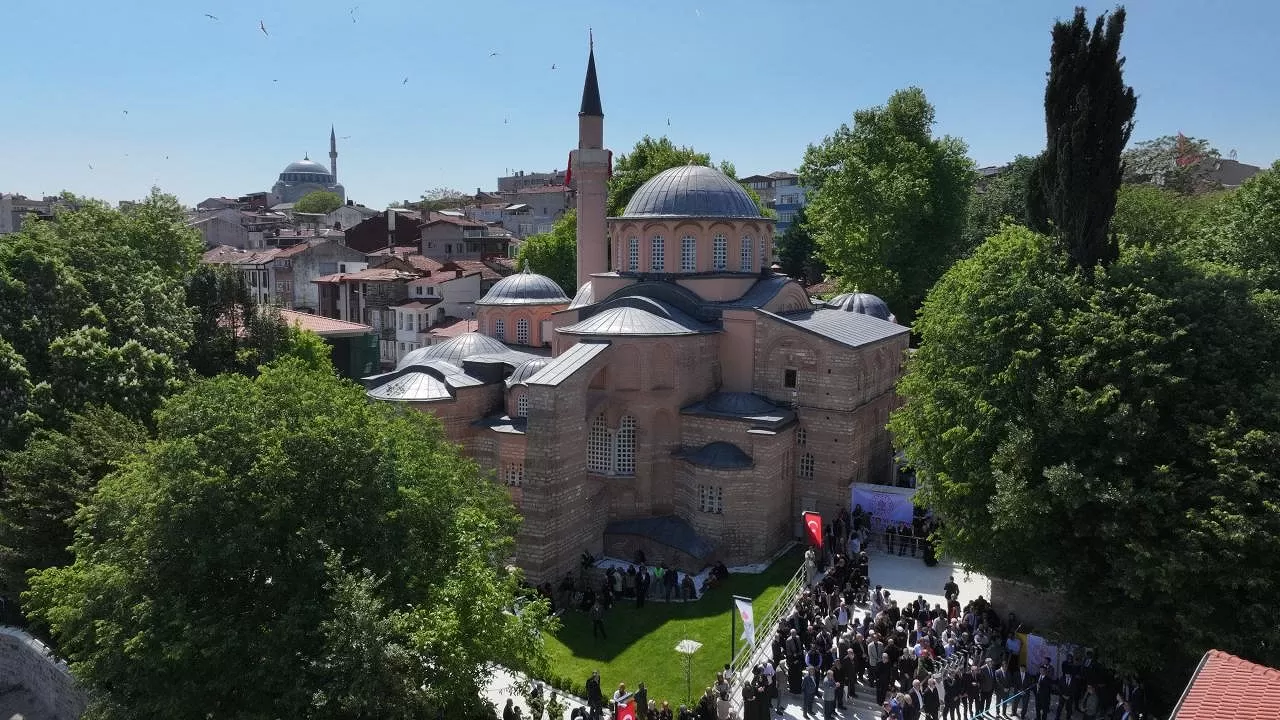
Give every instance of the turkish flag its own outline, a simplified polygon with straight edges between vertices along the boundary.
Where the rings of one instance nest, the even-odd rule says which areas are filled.
[[[636,715],[635,700],[633,699],[627,701],[625,705],[621,706],[618,711],[616,720],[636,720]]]
[[[806,511],[803,515],[804,522],[807,535],[811,543],[820,549],[823,545],[823,529],[821,516],[818,512]]]

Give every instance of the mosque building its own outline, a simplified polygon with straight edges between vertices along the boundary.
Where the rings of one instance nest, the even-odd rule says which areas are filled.
[[[885,422],[898,401],[894,391],[908,344],[908,329],[898,324],[879,297],[852,293],[826,302],[812,300],[799,283],[773,270],[773,225],[737,182],[711,167],[685,166],[664,170],[639,188],[619,217],[605,217],[611,154],[603,142],[603,115],[593,51],[589,55],[569,182],[577,187],[577,291],[572,299],[550,279],[527,271],[499,280],[477,303],[478,331],[406,354],[394,371],[364,380],[371,398],[434,413],[451,439],[506,484],[524,520],[517,538],[516,562],[533,582],[554,581],[577,568],[582,553],[632,559],[642,550],[649,563],[665,563],[693,573],[718,560],[730,565],[766,562],[800,534],[800,515],[807,509],[830,514],[849,504],[851,482],[890,481],[894,458]]]
[[[294,203],[307,194],[317,191],[326,191],[336,193],[345,204],[346,199],[344,187],[337,181],[337,153],[335,129],[331,126],[330,147],[330,168],[325,166],[306,157],[302,160],[291,163],[283,169],[271,191],[278,199],[278,203]]]

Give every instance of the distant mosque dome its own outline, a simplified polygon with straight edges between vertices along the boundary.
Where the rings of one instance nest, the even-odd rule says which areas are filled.
[[[527,268],[523,272],[512,275],[497,281],[480,300],[476,301],[476,305],[523,305],[568,304],[570,299],[556,282],[545,276],[530,272]]]
[[[280,180],[288,182],[308,182],[329,183],[334,182],[329,168],[307,158],[293,162],[286,166],[280,175]],[[310,177],[290,178],[291,175],[305,175]]]
[[[891,312],[887,304],[880,297],[867,293],[844,293],[829,299],[825,304],[830,307],[856,313],[867,315],[891,322],[896,322],[896,318]]]
[[[673,216],[751,218],[762,218],[759,208],[741,184],[714,168],[696,165],[685,165],[668,169],[659,173],[642,185],[630,199],[621,217],[669,217]]]

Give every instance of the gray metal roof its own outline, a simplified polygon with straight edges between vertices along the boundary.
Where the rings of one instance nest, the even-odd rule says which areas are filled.
[[[508,388],[524,383],[544,368],[547,364],[551,362],[551,358],[538,357],[526,361],[517,366],[505,382]]]
[[[496,282],[482,298],[476,301],[476,305],[524,305],[567,304],[570,300],[561,288],[552,280],[545,276],[530,272],[526,271],[509,276]]]
[[[367,396],[374,399],[388,401],[402,401],[425,402],[454,399],[446,381],[429,372],[423,371],[410,371],[399,374],[389,381],[367,391]]]
[[[643,537],[659,544],[674,548],[704,562],[708,561],[714,553],[714,546],[698,534],[688,522],[676,516],[665,516],[624,520],[618,520],[608,523],[604,531],[606,535],[631,535]]]
[[[630,296],[610,301],[610,305],[573,325],[557,329],[561,333],[577,335],[620,336],[669,336],[702,334],[718,332],[717,328],[698,321],[679,310],[661,301],[649,297]]]
[[[570,304],[568,309],[573,309],[594,304],[594,287],[592,281],[588,280],[577,291]]]
[[[822,308],[818,309],[777,314],[762,310],[757,311],[789,325],[850,347],[859,347],[910,332],[906,327],[868,315],[836,309]]]
[[[641,217],[664,216],[761,218],[759,208],[739,183],[716,169],[697,165],[685,165],[664,170],[643,184],[632,197],[623,212],[621,217]]]
[[[704,415],[750,421],[755,425],[773,429],[782,427],[795,420],[796,415],[792,410],[778,406],[763,397],[752,393],[730,392],[717,392],[698,402],[681,409],[682,414]]]
[[[304,173],[330,175],[330,168],[308,158],[303,160],[292,162],[281,173]]]
[[[754,463],[751,457],[744,451],[732,443],[721,441],[716,441],[703,446],[695,450],[691,449],[683,449],[675,454],[679,457],[692,464],[717,469],[744,469],[753,467]]]
[[[406,354],[397,365],[397,370],[424,364],[431,360],[443,360],[460,367],[465,359],[479,355],[500,355],[510,352],[506,345],[494,338],[474,332],[459,335],[445,342],[417,349]]]
[[[717,304],[722,307],[729,308],[752,309],[764,306],[778,294],[787,284],[795,281],[785,275],[775,274],[761,279],[751,286],[746,293],[737,299]]]
[[[877,296],[866,293],[845,293],[836,296],[825,302],[826,306],[837,309],[867,315],[891,322],[896,321],[886,302]]]
[[[538,373],[526,380],[526,385],[534,385],[557,386],[609,347],[610,343],[606,342],[584,342],[578,343],[562,354],[554,359]]]

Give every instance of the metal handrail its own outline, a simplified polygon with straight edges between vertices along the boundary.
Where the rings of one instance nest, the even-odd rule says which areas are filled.
[[[807,570],[803,561],[800,566],[780,592],[776,601],[762,621],[755,623],[754,643],[744,643],[743,647],[736,653],[730,664],[729,695],[732,709],[740,715],[742,708],[742,687],[746,679],[746,674],[753,658],[760,649],[762,643],[766,642],[783,616],[792,609],[806,584]]]

